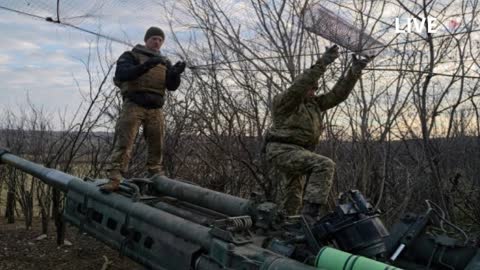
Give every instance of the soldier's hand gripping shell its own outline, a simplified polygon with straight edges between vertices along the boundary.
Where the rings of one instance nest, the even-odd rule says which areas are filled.
[[[352,72],[357,73],[355,74],[361,73],[361,72],[368,64],[370,62],[373,60],[374,56],[367,57],[363,57],[359,55],[353,54],[352,55]]]
[[[336,60],[339,56],[339,47],[336,45],[332,45],[334,46],[328,47],[327,46],[326,50],[321,59],[322,59],[323,64],[326,65],[330,64]]]

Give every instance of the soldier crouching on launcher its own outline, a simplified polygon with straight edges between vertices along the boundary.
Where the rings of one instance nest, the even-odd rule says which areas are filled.
[[[165,34],[160,28],[150,27],[146,32],[144,39],[145,45],[137,45],[130,51],[124,52],[117,61],[114,83],[120,88],[123,99],[123,105],[116,124],[115,135],[116,139],[108,175],[110,182],[102,186],[100,190],[108,192],[118,190],[121,179],[128,166],[135,138],[141,125],[143,125],[143,133],[148,147],[147,172],[149,177],[158,174],[163,174],[162,164],[162,155],[164,135],[164,119],[162,108],[165,98],[166,90],[174,91],[179,87],[181,80],[180,76],[185,69],[186,63],[179,61],[174,65],[165,57],[160,54],[160,49],[165,39]]]
[[[283,206],[288,215],[296,215],[302,204],[303,180],[305,175],[309,175],[308,181],[303,198],[303,207],[301,214],[311,217],[324,215],[327,211],[328,195],[331,189],[335,165],[331,159],[313,152],[322,130],[322,115],[326,110],[336,106],[347,98],[361,76],[361,72],[372,58],[357,59],[353,54],[352,64],[348,71],[336,84],[330,92],[323,94],[315,95],[320,77],[326,70],[327,66],[340,56],[336,45],[327,49],[323,56],[317,60],[315,64],[297,77],[288,89],[274,97],[272,109],[272,126],[266,134],[266,158],[276,169],[286,176],[286,195]]]

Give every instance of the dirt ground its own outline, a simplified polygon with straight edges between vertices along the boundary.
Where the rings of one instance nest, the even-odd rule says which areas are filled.
[[[3,216],[0,220],[0,270],[27,269],[54,270],[67,269],[74,270],[78,269],[107,270],[128,269],[139,270],[144,268],[126,257],[120,257],[118,251],[113,250],[100,242],[84,234],[78,234],[78,229],[68,226],[66,238],[72,245],[56,246],[55,230],[53,221],[50,222],[49,235],[45,238],[40,240],[36,239],[41,235],[41,225],[38,219],[34,220],[33,228],[27,231],[22,220],[16,220],[16,224],[7,224]],[[110,263],[106,263],[107,259]]]

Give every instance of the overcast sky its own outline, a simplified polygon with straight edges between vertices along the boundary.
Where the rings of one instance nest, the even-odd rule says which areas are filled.
[[[86,60],[91,46],[96,46],[96,36],[43,20],[0,9],[0,34],[2,38],[0,44],[0,110],[6,108],[16,111],[27,103],[26,96],[30,96],[30,101],[37,106],[42,106],[51,112],[67,110],[73,112],[81,100],[81,91],[88,91],[87,76],[82,60]],[[170,34],[167,28],[167,21],[169,17],[182,15],[174,6],[177,2],[173,0],[161,1],[145,0],[141,1],[99,0],[82,1],[78,0],[61,1],[60,17],[63,21],[127,41],[132,44],[143,43],[143,36],[145,31],[149,26],[154,25],[164,28],[167,33],[167,39],[165,51],[173,50],[169,41]],[[30,13],[43,17],[51,16],[55,18],[56,10],[55,1],[40,0],[34,1],[0,0],[0,5]],[[232,4],[221,8],[239,11],[231,13],[240,16],[247,16],[243,1],[224,1]],[[113,42],[111,46],[113,61],[129,46]],[[185,29],[175,29],[177,34],[189,31]],[[161,7],[159,3],[166,3],[167,9]],[[392,8],[392,16],[397,16]],[[389,22],[393,18],[384,18]],[[86,15],[90,17],[77,17]],[[105,43],[98,45],[104,47]]]
[[[28,93],[33,103],[40,104],[53,108],[60,108],[66,106],[74,106],[78,105],[79,93],[72,76],[79,76],[83,66],[77,59],[85,56],[85,52],[88,47],[85,35],[62,27],[53,26],[49,23],[23,16],[10,12],[0,10],[0,34],[2,38],[0,45],[0,80],[2,84],[0,91],[0,106],[11,108],[25,104],[25,99]]]
[[[0,9],[0,34],[2,42],[0,42],[0,110],[9,109],[16,112],[27,104],[27,94],[33,104],[52,112],[68,110],[72,113],[77,108],[81,101],[80,91],[88,91],[87,73],[82,61],[86,61],[90,48],[97,46],[96,36],[71,28],[2,9]],[[166,27],[165,20],[159,20],[155,12],[139,9],[143,1],[128,1],[130,6],[126,5],[126,1],[74,1],[65,1],[62,11],[66,21],[82,27],[116,37],[134,44],[143,42],[143,36],[147,28],[152,25]],[[43,6],[40,2],[55,2],[49,1],[31,1],[32,5],[26,5],[27,1],[17,1],[1,0],[0,5],[25,11],[43,17],[52,16],[55,5],[51,4]],[[113,61],[125,50],[130,46],[110,41]],[[92,18],[84,19],[76,19],[71,17],[92,13]],[[105,40],[98,46],[105,47]],[[138,9],[138,13],[132,12],[134,8]]]

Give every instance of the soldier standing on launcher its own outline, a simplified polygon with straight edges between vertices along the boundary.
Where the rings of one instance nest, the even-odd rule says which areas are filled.
[[[102,186],[102,191],[118,191],[122,175],[126,172],[130,158],[135,138],[141,125],[143,125],[143,133],[148,147],[147,172],[149,176],[163,173],[162,164],[162,155],[164,135],[164,119],[162,108],[165,98],[166,90],[175,91],[180,85],[180,76],[185,69],[185,62],[178,62],[174,65],[165,57],[160,54],[160,49],[165,39],[165,34],[160,28],[150,27],[146,32],[144,39],[145,45],[137,45],[130,51],[125,52],[118,58],[114,81],[116,85],[120,87],[124,103],[117,121],[115,131],[116,141],[111,158],[111,164],[109,170],[109,176],[110,182]]]
[[[357,59],[353,54],[352,65],[345,75],[339,80],[330,92],[315,96],[320,76],[326,71],[327,66],[340,56],[336,45],[327,49],[323,56],[317,60],[315,64],[297,77],[288,89],[274,97],[272,109],[272,126],[266,135],[266,156],[268,161],[279,171],[286,176],[286,197],[283,206],[289,216],[297,214],[303,202],[302,214],[312,217],[320,216],[326,213],[328,195],[331,188],[335,166],[332,160],[324,156],[312,152],[317,144],[322,130],[322,116],[325,111],[336,106],[347,98],[361,75],[362,71],[372,58]],[[302,199],[304,175],[309,175],[308,182]]]

